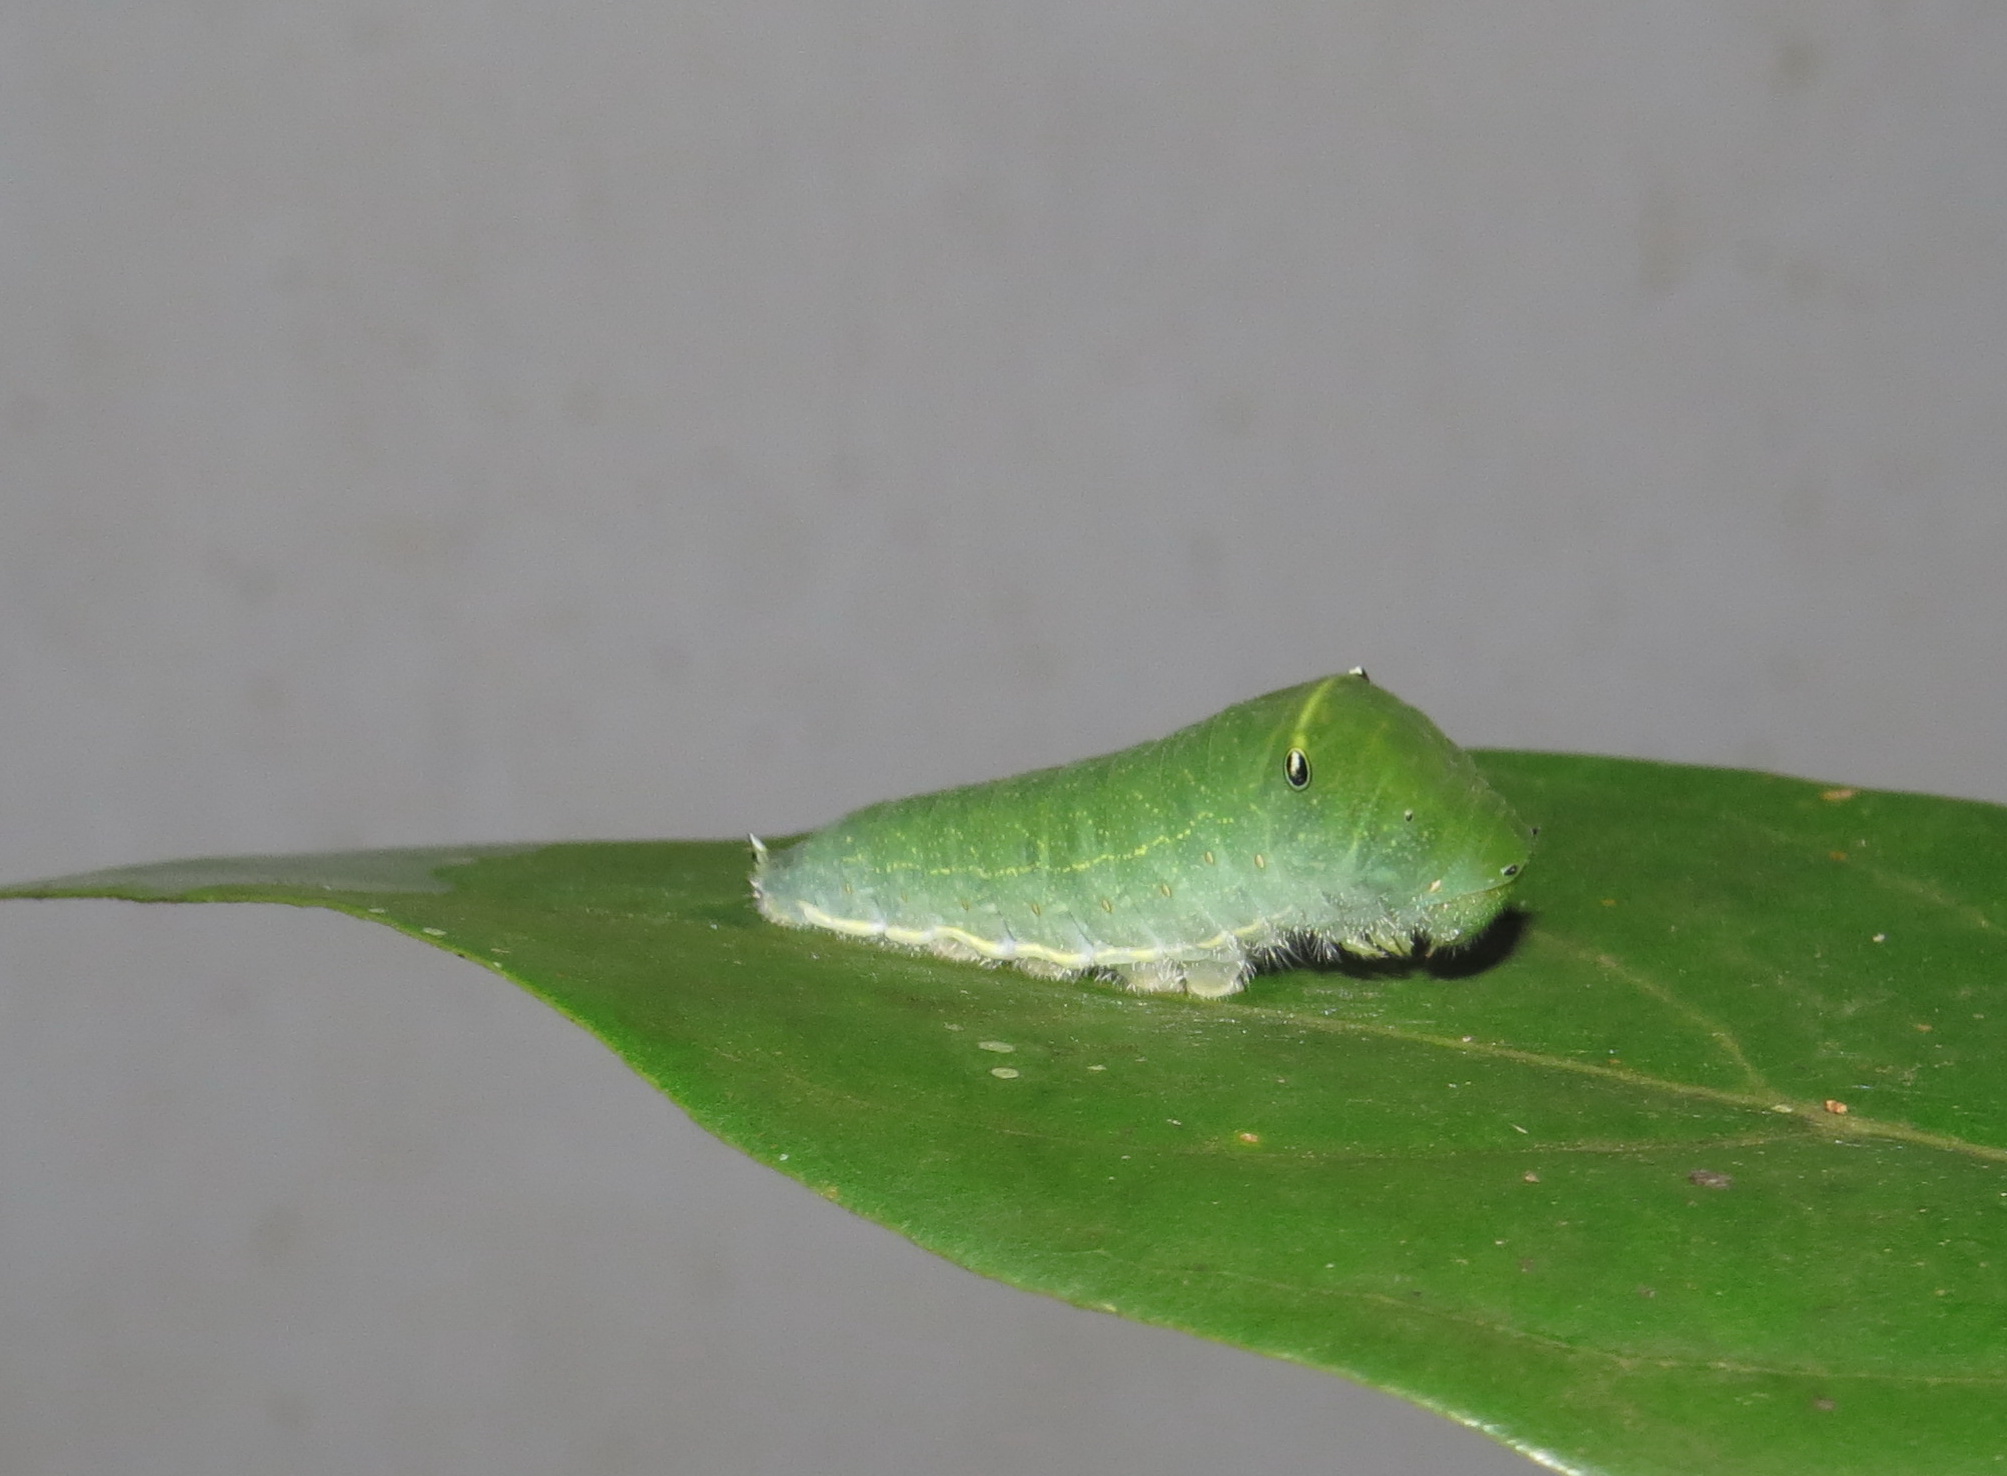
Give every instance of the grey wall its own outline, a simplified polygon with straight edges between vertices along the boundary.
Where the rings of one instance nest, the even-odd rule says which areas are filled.
[[[176,854],[471,840],[785,831],[871,798],[1058,760],[1144,737],[1254,692],[1360,662],[1466,742],[1628,752],[2006,799],[2007,10],[1987,1],[1646,3],[992,3],[157,0],[148,6],[13,4],[0,20],[0,873],[13,878]],[[1526,1463],[1471,1434],[1331,1379],[1006,1291],[936,1261],[706,1140],[573,1027],[466,964],[315,914],[6,903],[0,937],[0,1465],[10,1472],[1515,1472]]]

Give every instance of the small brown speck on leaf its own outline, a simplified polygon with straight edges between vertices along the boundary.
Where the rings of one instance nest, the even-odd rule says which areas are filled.
[[[1857,795],[1858,790],[1854,788],[1832,788],[1821,792],[1821,799],[1830,803],[1840,803],[1851,799]]]
[[[1258,1144],[1261,1140],[1260,1135],[1253,1132],[1242,1132],[1237,1135],[1239,1141],[1249,1144]]]
[[[1812,1406],[1815,1411],[1826,1413],[1833,1412],[1837,1407],[1836,1401],[1829,1397],[1822,1397],[1812,1401]]]
[[[1523,1181],[1529,1183],[1537,1183],[1541,1181],[1540,1176],[1537,1172],[1529,1170],[1522,1175]]]
[[[1635,1289],[1638,1296],[1644,1299],[1654,1299],[1657,1294],[1655,1289],[1649,1286],[1640,1285]]]
[[[1842,1115],[1848,1113],[1849,1107],[1845,1102],[1835,1099],[1826,1099],[1823,1104],[1826,1111],[1831,1114]]]
[[[1706,1169],[1696,1169],[1687,1175],[1688,1182],[1696,1186],[1710,1189],[1725,1190],[1732,1187],[1734,1181],[1731,1175]]]
[[[1834,850],[1829,853],[1829,858],[1837,862],[1845,862],[1850,858],[1844,850]]]

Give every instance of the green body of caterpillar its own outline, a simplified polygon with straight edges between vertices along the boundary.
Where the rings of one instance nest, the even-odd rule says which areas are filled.
[[[1014,964],[1050,978],[1109,970],[1143,993],[1181,989],[1211,998],[1238,992],[1257,956],[1306,947],[1380,957],[1465,942],[1497,916],[1534,836],[1431,721],[1355,671],[1247,701],[1159,740],[1063,767],[869,806],[777,853],[755,841],[754,893],[762,914],[783,926],[816,928],[955,958]]]

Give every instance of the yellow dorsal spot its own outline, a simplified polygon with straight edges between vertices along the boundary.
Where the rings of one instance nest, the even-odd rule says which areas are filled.
[[[1215,854],[1210,850],[1203,851],[1203,859],[1205,864],[1210,865],[1215,864]]]
[[[1158,889],[1163,896],[1168,897],[1172,896],[1172,889],[1169,884],[1160,882],[1158,885]]]
[[[1260,853],[1255,853],[1253,857],[1253,862],[1257,869],[1266,869],[1267,861],[1266,856]]]
[[[1113,909],[1113,905],[1110,899],[1104,897],[1100,899],[1100,905],[1104,911],[1112,913]]]

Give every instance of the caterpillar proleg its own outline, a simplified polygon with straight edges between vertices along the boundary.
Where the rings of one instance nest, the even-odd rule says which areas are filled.
[[[1431,721],[1355,670],[1244,702],[1163,738],[1069,765],[864,807],[784,850],[770,851],[755,838],[752,886],[759,910],[771,921],[1055,977],[1110,972],[1136,992],[1184,991],[1211,999],[1237,993],[1262,956],[1304,949],[1377,958],[1463,944],[1494,920],[1530,854],[1534,834]]]

